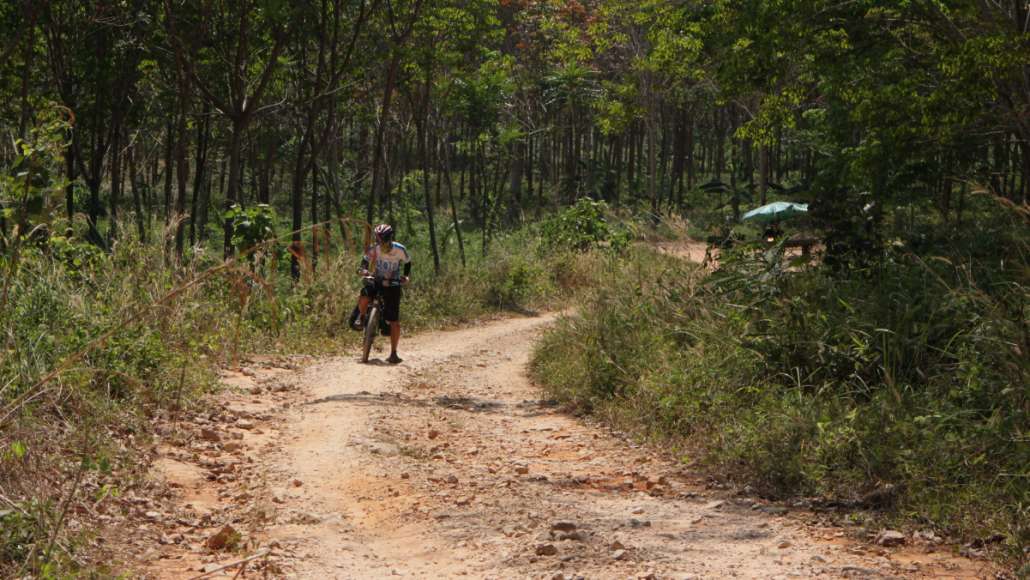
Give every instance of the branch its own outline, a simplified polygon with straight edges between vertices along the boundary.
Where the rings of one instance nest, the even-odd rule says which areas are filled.
[[[359,16],[355,21],[352,35],[345,54],[343,65],[334,69],[332,79],[328,86],[337,85],[345,69],[349,68],[359,34],[369,13],[365,0],[361,0]],[[333,59],[337,56],[335,52],[336,48],[334,44],[334,48]],[[377,6],[379,0],[373,0]]]
[[[172,12],[171,0],[165,0],[167,29],[169,37],[173,44],[177,63],[179,63],[181,69],[188,75],[191,82],[213,106],[227,116],[235,115],[236,111],[230,108],[227,103],[216,96],[200,78],[196,71],[192,58],[186,58],[185,49],[180,38],[176,32]]]
[[[253,555],[243,559],[229,563],[217,568],[193,577],[189,580],[196,580],[205,578],[217,572],[223,571],[249,562],[259,558],[267,556],[270,552],[267,550],[261,550]]]
[[[265,90],[274,70],[280,55],[286,44],[287,35],[285,31],[281,29],[276,32],[276,42],[262,72],[261,78],[250,99],[246,99],[240,111],[241,115],[249,115],[252,111],[252,107],[257,106]]]
[[[11,54],[17,47],[21,39],[23,29],[27,27],[23,26],[16,26],[16,31],[10,41],[5,45],[3,50],[0,54],[0,62],[8,62]],[[29,27],[35,26],[36,16],[35,12],[33,8],[36,3],[31,0],[25,0],[24,5],[24,10]]]

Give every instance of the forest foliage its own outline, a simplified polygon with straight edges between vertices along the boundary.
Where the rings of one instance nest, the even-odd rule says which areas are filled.
[[[0,322],[4,343],[0,358],[0,574],[9,569],[56,575],[81,566],[65,528],[69,498],[105,493],[136,458],[125,439],[146,440],[148,417],[176,411],[211,384],[211,369],[249,350],[321,351],[335,348],[355,284],[349,275],[370,223],[389,220],[417,255],[415,285],[407,298],[414,327],[469,321],[499,310],[554,303],[555,292],[592,296],[580,314],[547,339],[572,367],[557,368],[544,351],[536,366],[557,395],[584,408],[634,418],[651,433],[693,437],[716,468],[773,495],[808,492],[849,496],[888,486],[898,491],[893,511],[968,536],[1000,532],[1013,555],[1026,540],[1028,383],[1027,263],[1030,181],[1030,8],[1021,0],[700,1],[686,0],[15,0],[0,4]],[[821,259],[795,262],[747,242],[759,233],[738,223],[744,211],[774,199],[809,203],[811,213],[787,234],[816,239]],[[682,217],[694,237],[730,246],[715,273],[677,265],[631,245],[633,237],[660,238]],[[965,504],[997,517],[965,518],[957,509]]]

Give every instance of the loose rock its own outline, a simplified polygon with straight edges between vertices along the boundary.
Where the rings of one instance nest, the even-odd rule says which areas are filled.
[[[925,541],[933,544],[942,543],[942,538],[932,531],[917,531],[914,536],[917,539]]]
[[[206,546],[210,549],[216,551],[222,550],[226,548],[234,546],[239,540],[239,534],[231,525],[226,525],[215,534],[209,537],[206,542]]]
[[[322,522],[323,518],[313,513],[303,512],[295,515],[291,520],[292,523],[306,525],[315,525]]]
[[[876,543],[881,546],[889,547],[902,545],[906,543],[906,536],[900,532],[892,530],[884,530],[876,537]]]
[[[541,544],[536,547],[535,551],[536,555],[541,556],[553,556],[558,554],[558,548],[552,544]]]
[[[588,539],[586,535],[581,532],[577,531],[571,532],[558,535],[558,539],[564,541],[572,541],[583,542]]]
[[[569,521],[559,521],[552,524],[551,529],[555,531],[562,532],[569,532],[573,531],[577,529],[577,525],[573,522]]]

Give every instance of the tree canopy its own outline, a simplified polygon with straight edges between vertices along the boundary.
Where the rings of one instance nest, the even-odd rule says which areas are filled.
[[[69,119],[59,156],[65,182],[63,211],[35,219],[58,221],[103,246],[118,238],[122,216],[132,216],[139,237],[146,238],[156,219],[178,223],[177,252],[208,237],[222,222],[224,251],[232,252],[231,222],[220,217],[231,206],[264,203],[289,209],[294,230],[364,207],[364,220],[396,219],[397,203],[437,206],[442,198],[405,192],[405,175],[422,170],[427,180],[460,181],[452,221],[466,213],[486,232],[524,218],[524,210],[587,196],[660,214],[699,204],[718,207],[730,191],[733,205],[790,188],[829,224],[872,203],[878,235],[886,233],[885,219],[901,208],[933,209],[944,221],[961,222],[970,192],[980,192],[1025,210],[1030,169],[1030,37],[1025,3],[976,1],[756,2],[503,0],[499,2],[438,0],[202,1],[27,1],[5,4],[0,19],[4,31],[0,117],[6,138],[25,140],[59,110]],[[20,198],[8,187],[1,194],[7,232]],[[4,165],[17,172],[21,150],[4,147]],[[690,194],[704,182],[728,184],[705,198]]]

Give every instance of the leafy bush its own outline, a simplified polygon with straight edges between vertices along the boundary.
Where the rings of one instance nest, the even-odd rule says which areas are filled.
[[[893,515],[913,517],[946,531],[977,539],[1001,532],[1016,558],[1030,539],[1028,523],[1030,449],[1025,443],[1030,407],[1026,304],[1030,303],[1023,249],[1015,239],[1007,254],[996,247],[995,268],[985,269],[956,257],[925,259],[906,251],[892,252],[871,266],[843,271],[786,264],[775,252],[725,256],[722,270],[711,275],[642,248],[609,270],[576,315],[547,334],[534,355],[533,373],[557,398],[650,436],[677,441],[683,454],[694,454],[717,472],[749,484],[768,497],[820,494],[857,500],[879,490],[892,489]]]
[[[11,509],[0,510],[0,561],[23,561],[28,557],[32,546],[39,542],[45,539],[36,537],[38,529],[35,520],[22,512]]]
[[[65,236],[51,236],[48,241],[49,250],[54,257],[62,261],[69,275],[80,280],[83,276],[100,268],[104,265],[106,254],[94,244],[84,242]]]
[[[54,214],[59,214],[62,190],[67,184],[62,172],[62,154],[67,145],[65,136],[71,125],[68,119],[69,112],[53,103],[42,103],[37,124],[31,127],[26,139],[14,139],[14,156],[9,166],[0,171],[0,215],[4,219],[11,219],[19,226],[21,235],[26,235],[36,226],[49,224]]]
[[[487,291],[489,303],[502,307],[515,307],[526,304],[527,300],[533,297],[543,295],[543,289],[546,285],[545,273],[542,266],[521,256],[512,256],[495,263],[490,274],[490,283]]]
[[[540,247],[545,251],[555,251],[555,249],[570,249],[578,251],[605,247],[617,251],[623,250],[630,242],[630,235],[625,229],[611,224],[609,217],[610,213],[607,204],[602,201],[595,201],[588,198],[581,198],[576,204],[563,210],[556,215],[540,223],[541,240],[545,243]]]

